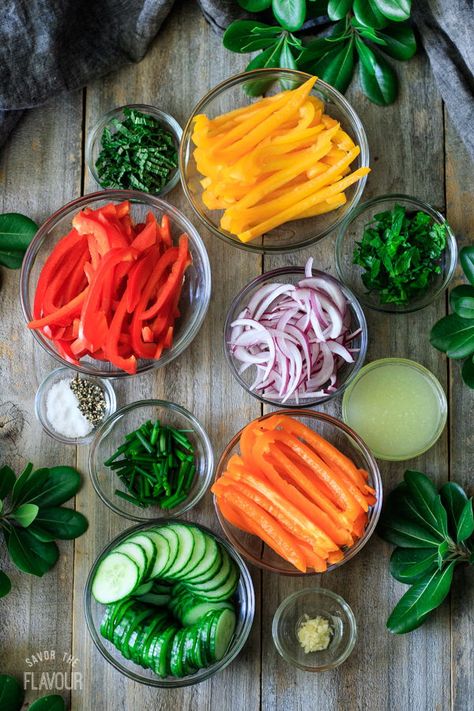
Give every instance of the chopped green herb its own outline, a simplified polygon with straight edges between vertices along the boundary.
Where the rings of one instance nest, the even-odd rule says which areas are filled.
[[[422,295],[429,287],[434,276],[442,272],[441,258],[446,247],[448,228],[447,224],[438,224],[426,213],[422,211],[407,215],[404,207],[397,203],[392,210],[376,214],[371,222],[365,226],[361,241],[356,243],[352,262],[365,270],[360,277],[368,291],[378,293],[381,304],[407,305],[413,299]]]
[[[104,129],[101,140],[101,150],[95,165],[101,186],[107,188],[137,189],[149,193],[157,194],[162,191],[178,164],[177,152],[174,138],[171,132],[162,127],[155,117],[130,108],[123,108],[124,117],[121,121],[115,118]]]

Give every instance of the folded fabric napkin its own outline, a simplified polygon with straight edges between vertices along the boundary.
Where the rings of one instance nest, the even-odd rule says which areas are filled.
[[[172,7],[175,0],[44,0],[3,0],[0,9],[0,146],[4,143],[25,109],[40,105],[58,93],[81,88],[92,79],[106,74],[121,65],[141,60]],[[451,115],[453,121],[474,159],[474,25],[473,0],[420,0],[414,3],[413,17],[420,34],[442,96]],[[216,31],[223,31],[232,20],[245,14],[235,0],[198,0],[204,16]]]

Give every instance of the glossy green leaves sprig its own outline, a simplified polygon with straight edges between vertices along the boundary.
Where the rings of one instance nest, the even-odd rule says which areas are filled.
[[[400,61],[409,60],[416,52],[417,46],[412,27],[407,21],[411,12],[411,0],[238,0],[239,4],[249,12],[257,13],[270,10],[278,24],[272,25],[254,20],[235,20],[226,30],[223,40],[224,46],[229,50],[240,53],[261,52],[246,66],[246,71],[261,68],[283,68],[298,69],[317,75],[340,91],[345,92],[353,77],[357,62],[359,62],[359,77],[362,90],[372,102],[381,105],[391,104],[397,96],[398,86],[397,75],[387,57]],[[328,15],[330,20],[335,23],[327,36],[307,42],[293,34],[301,29],[307,18]],[[248,84],[245,89],[249,95],[257,96],[265,92],[268,87],[266,82],[260,81]]]
[[[68,508],[61,506],[78,492],[81,483],[80,474],[74,469],[68,466],[34,469],[33,464],[29,463],[18,478],[9,466],[0,467],[0,532],[3,536],[10,559],[20,570],[40,577],[54,566],[59,556],[59,549],[55,542],[58,539],[73,539],[81,535],[86,531],[88,524],[87,519],[80,513]],[[11,588],[11,582],[5,572],[0,571],[0,598],[8,594]]]
[[[430,334],[430,341],[433,346],[446,354],[450,358],[457,360],[463,360],[462,373],[463,382],[474,390],[474,245],[460,249],[460,260],[465,276],[469,283],[455,287],[450,294],[450,303],[453,313],[440,319],[433,327]]]
[[[429,478],[420,472],[407,470],[403,480],[389,495],[381,519],[378,531],[382,538],[396,546],[390,560],[390,572],[395,579],[411,587],[398,602],[387,621],[387,627],[392,633],[402,634],[417,629],[436,608],[440,606],[448,594],[451,587],[455,567],[461,563],[474,564],[474,517],[472,500],[458,484],[449,482],[442,486],[439,492]]]
[[[24,699],[24,690],[15,677],[5,674],[0,674],[0,708],[3,711],[20,711],[23,705]],[[29,711],[65,711],[66,707],[64,700],[60,695],[53,694],[40,697],[28,706]]]

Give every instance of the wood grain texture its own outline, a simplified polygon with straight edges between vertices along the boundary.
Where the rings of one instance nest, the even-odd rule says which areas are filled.
[[[464,566],[456,571],[455,585],[451,597],[451,621],[452,705],[453,711],[463,711],[471,706],[474,695],[474,681],[472,671],[474,664],[474,570]],[[446,157],[446,187],[447,217],[457,237],[459,247],[472,244],[472,231],[474,227],[474,167],[461,140],[446,117],[446,133],[445,137]],[[450,478],[463,486],[470,496],[474,496],[474,484],[472,474],[472,465],[474,458],[474,435],[473,426],[474,392],[464,385],[461,378],[461,365],[454,361],[449,361],[450,379],[450,443],[451,447]],[[464,283],[462,271],[458,269],[455,282]]]
[[[62,205],[77,195],[80,188],[81,170],[80,156],[81,142],[82,102],[79,93],[60,98],[48,106],[28,113],[3,152],[0,168],[0,210],[23,212],[39,223]],[[0,307],[2,316],[0,320],[0,463],[10,463],[18,473],[29,460],[37,466],[75,463],[75,449],[62,446],[47,436],[34,416],[34,396],[42,380],[56,365],[38,346],[26,328],[19,300],[19,271],[1,269]],[[59,563],[43,579],[21,573],[8,562],[5,554],[0,552],[0,566],[11,576],[13,588],[9,596],[0,600],[0,671],[14,674],[22,681],[23,672],[44,671],[70,671],[62,657],[64,653],[70,654],[72,642],[71,618],[73,573],[73,542],[64,542],[59,545],[61,553]],[[56,650],[56,660],[31,667],[24,661],[34,653],[43,650]],[[11,417],[16,417],[19,424],[19,436],[7,434]],[[39,695],[39,691],[27,691],[26,700],[30,702]]]

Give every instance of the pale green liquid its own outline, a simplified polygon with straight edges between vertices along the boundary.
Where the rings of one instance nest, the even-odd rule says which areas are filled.
[[[362,376],[351,391],[346,404],[346,421],[362,438],[374,453],[382,457],[405,457],[415,456],[428,446],[437,432],[440,421],[440,401],[434,386],[423,373],[410,366],[392,363],[373,368]]]

